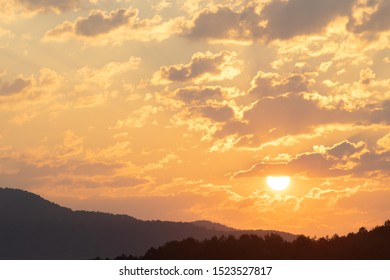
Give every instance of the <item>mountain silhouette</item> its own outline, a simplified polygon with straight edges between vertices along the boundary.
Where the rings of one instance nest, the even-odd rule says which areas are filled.
[[[258,230],[254,231],[242,231],[207,221],[199,221],[191,223],[183,222],[153,221],[144,221],[125,215],[116,215],[98,212],[74,211],[46,200],[35,194],[18,189],[0,188],[0,259],[92,259],[98,257],[104,257],[113,258],[122,254],[130,254],[134,256],[143,255],[149,248],[161,246],[167,242],[192,238],[196,240],[203,240],[214,236],[219,237],[226,235],[239,236],[245,233],[255,234],[261,237],[273,232],[278,234],[288,241],[294,240],[296,235],[283,232]]]

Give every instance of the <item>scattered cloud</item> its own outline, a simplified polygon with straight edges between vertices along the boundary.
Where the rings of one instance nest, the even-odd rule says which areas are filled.
[[[264,18],[268,21],[265,29],[265,33],[268,39],[289,39],[296,36],[317,33],[321,32],[332,20],[339,16],[346,16],[350,14],[355,0],[347,0],[343,1],[333,0],[326,1],[318,0],[289,0],[291,1],[274,0],[264,7],[262,14]]]
[[[187,31],[189,38],[198,39],[205,39],[221,41],[227,40],[248,41],[252,41],[253,39],[260,38],[264,32],[264,28],[260,25],[262,18],[252,7],[246,8],[241,12],[232,11],[229,7],[219,7],[214,10],[205,10],[199,14],[190,30]]]
[[[275,96],[282,95],[288,93],[294,93],[307,92],[311,82],[308,78],[301,74],[290,74],[281,77],[278,73],[267,73],[259,71],[252,81],[251,84],[251,88],[248,93],[260,97],[271,96]]]
[[[174,97],[182,101],[187,104],[194,104],[205,103],[210,100],[219,100],[219,101],[223,100],[224,96],[223,89],[220,87],[184,87],[186,88],[181,88],[175,91]]]
[[[368,149],[367,144],[361,141],[356,143],[345,140],[343,142],[337,143],[330,147],[318,146],[314,147],[316,151],[299,154],[294,158],[286,162],[276,163],[272,163],[262,162],[254,165],[247,170],[237,172],[234,176],[235,178],[250,176],[267,176],[271,174],[279,175],[284,174],[301,174],[311,178],[331,178],[343,176],[367,176],[375,174],[381,175],[385,174],[389,174],[390,170],[388,163],[390,152],[378,153],[373,150]]]
[[[159,12],[168,8],[172,7],[174,5],[169,1],[165,0],[161,0],[156,4],[152,4],[152,8],[156,11]]]
[[[108,13],[98,10],[94,10],[90,12],[87,18],[80,18],[75,22],[74,27],[74,31],[76,35],[85,36],[98,36],[96,35],[107,33],[123,25],[128,24],[130,20],[134,19],[137,15],[137,10],[131,9],[119,9]]]
[[[386,31],[390,31],[390,20],[388,16],[390,12],[390,5],[389,1],[383,0],[369,0],[371,1],[366,1],[359,5],[356,9],[356,14],[350,16],[350,20],[348,24],[349,29],[356,33],[374,33]]]
[[[65,34],[69,33],[73,33],[77,36],[93,37],[98,35],[107,33],[118,28],[129,24],[134,26],[138,15],[138,10],[130,8],[128,9],[119,9],[109,12],[104,11],[100,10],[92,10],[87,17],[79,17],[74,23],[67,21],[58,26],[53,29],[48,31],[45,36],[49,38],[51,37],[53,38],[60,37]]]
[[[386,150],[390,150],[390,133],[389,133],[378,140],[377,143],[381,148]]]
[[[161,67],[160,70],[153,75],[152,81],[157,84],[171,82],[187,82],[185,81],[203,82],[228,79],[232,79],[240,73],[242,63],[243,62],[237,59],[237,53],[228,51],[221,51],[221,52],[214,54],[210,52],[202,53],[196,53],[191,57],[191,62],[187,64],[181,64]]]
[[[10,82],[1,82],[0,80],[0,96],[7,96],[19,93],[21,92],[30,85],[31,85],[31,81],[20,77],[21,78],[16,78],[14,81]]]
[[[126,41],[132,40],[143,41],[160,41],[180,32],[188,22],[181,17],[170,19],[164,22],[161,17],[157,15],[151,18],[140,19],[138,9],[131,8],[121,8],[113,11],[93,10],[89,12],[88,16],[84,17],[79,17],[73,22],[69,21],[65,21],[61,24],[47,31],[43,38],[44,41],[66,41],[72,39],[80,40],[93,45],[119,45]]]
[[[221,41],[228,40],[244,41],[273,40],[277,39],[286,40],[301,35],[306,35],[320,32],[326,28],[331,21],[338,17],[350,15],[355,0],[338,1],[336,0],[327,1],[317,0],[292,0],[288,1],[274,0],[267,3],[260,9],[253,3],[238,11],[233,10],[227,6],[218,6],[218,8],[206,9],[201,12],[194,21],[193,25],[188,31],[187,36],[194,39],[205,39]]]
[[[106,82],[113,78],[117,76],[125,73],[131,71],[137,70],[140,66],[141,62],[141,58],[137,57],[130,57],[129,60],[122,62],[110,62],[99,68],[84,67],[77,70],[77,74],[82,77],[83,81],[91,81],[99,83]]]
[[[159,112],[163,111],[163,108],[149,105],[146,105],[141,108],[131,113],[127,118],[122,120],[118,120],[114,128],[118,129],[126,127],[136,128],[140,128],[147,124],[150,118],[150,116],[157,114]],[[157,122],[155,121],[151,123],[157,124]]]

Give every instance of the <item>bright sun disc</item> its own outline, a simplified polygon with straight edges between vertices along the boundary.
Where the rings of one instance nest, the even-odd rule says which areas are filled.
[[[290,182],[290,177],[288,176],[267,176],[266,180],[269,187],[274,190],[279,191],[283,190],[287,188]]]

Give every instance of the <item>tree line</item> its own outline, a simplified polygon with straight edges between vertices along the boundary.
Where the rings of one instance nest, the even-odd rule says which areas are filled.
[[[224,260],[233,259],[265,259],[276,260],[280,259],[313,260],[366,259],[371,260],[390,259],[390,220],[387,220],[382,226],[378,226],[370,230],[362,227],[355,233],[350,233],[344,236],[335,235],[331,237],[313,238],[301,235],[291,242],[285,241],[279,234],[272,233],[262,237],[256,235],[244,234],[237,238],[231,235],[219,237],[214,237],[200,241],[193,238],[189,238],[179,241],[171,241],[160,247],[156,248],[150,248],[143,256],[137,257],[124,254],[115,259],[134,259],[157,260],[167,259],[192,260],[207,260],[220,259]]]

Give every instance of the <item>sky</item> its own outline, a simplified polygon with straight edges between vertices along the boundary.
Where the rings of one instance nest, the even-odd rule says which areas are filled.
[[[127,214],[140,219],[182,221],[209,220],[242,229],[273,229],[315,236],[342,234],[379,225],[390,217],[390,1],[386,0],[175,0],[0,0],[0,186],[29,190],[68,208]],[[275,192],[266,185],[266,176],[290,175],[291,183],[287,189]]]

